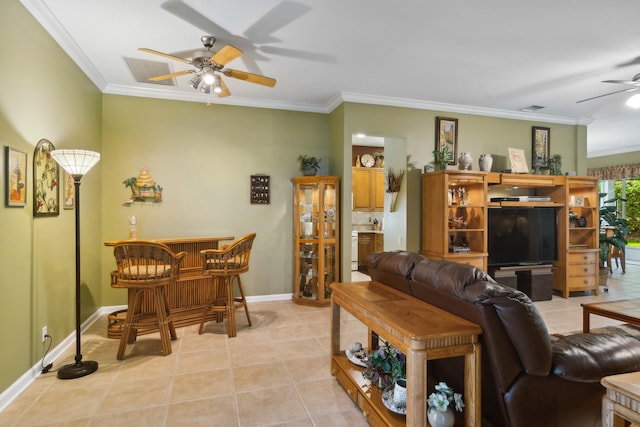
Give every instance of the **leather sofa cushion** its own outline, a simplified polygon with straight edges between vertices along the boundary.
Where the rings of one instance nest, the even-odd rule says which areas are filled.
[[[365,261],[368,271],[367,271],[372,280],[380,282],[406,293],[412,295],[408,279],[411,272],[416,264],[421,261],[426,261],[426,258],[419,254],[403,251],[392,251],[388,252],[376,252],[369,255]]]
[[[553,358],[553,373],[568,380],[583,382],[599,382],[605,376],[640,370],[640,341],[630,337],[616,334],[594,334],[589,333],[569,335],[561,338],[552,344]]]

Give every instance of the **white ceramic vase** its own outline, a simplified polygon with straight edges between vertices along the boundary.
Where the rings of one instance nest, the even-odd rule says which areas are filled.
[[[450,407],[446,411],[442,411],[434,409],[428,411],[428,418],[429,424],[433,427],[453,427],[455,422],[455,415]]]
[[[493,159],[491,154],[487,153],[483,154],[481,154],[479,158],[479,167],[481,171],[483,171],[490,172],[492,167]]]
[[[468,170],[472,163],[473,159],[469,152],[461,152],[459,156],[458,161],[462,169],[467,170]]]

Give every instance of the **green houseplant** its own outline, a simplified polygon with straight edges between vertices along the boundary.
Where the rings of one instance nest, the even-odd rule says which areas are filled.
[[[315,176],[320,166],[321,159],[313,156],[301,155],[297,158],[300,162],[300,169],[303,173],[303,175],[308,176]]]
[[[434,163],[439,170],[444,170],[446,169],[452,154],[449,150],[448,146],[445,144],[440,150],[434,149],[432,153],[434,157]]]
[[[396,348],[385,342],[386,343],[373,352],[366,362],[366,367],[362,374],[364,378],[369,379],[371,383],[382,389],[387,389],[393,386],[398,379],[406,377],[406,356]]]
[[[623,253],[627,242],[626,237],[628,233],[628,224],[626,219],[620,216],[620,203],[627,200],[620,198],[614,198],[603,202],[599,210],[600,218],[599,250],[601,286],[606,286],[606,280],[608,269],[603,265],[606,262],[612,246],[616,247]],[[599,193],[600,198],[606,197],[606,193]],[[614,205],[605,206],[611,203],[616,203]]]

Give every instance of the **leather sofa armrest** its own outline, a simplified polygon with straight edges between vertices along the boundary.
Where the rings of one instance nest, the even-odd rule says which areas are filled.
[[[640,341],[630,337],[616,334],[601,334],[581,333],[563,337],[552,344],[552,370],[553,374],[571,381],[584,382],[599,382],[605,376],[640,370]]]

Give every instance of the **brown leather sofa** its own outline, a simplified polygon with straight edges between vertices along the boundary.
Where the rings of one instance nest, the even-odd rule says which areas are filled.
[[[601,399],[605,392],[599,381],[603,376],[640,370],[640,341],[629,337],[611,334],[578,334],[552,339],[536,307],[524,293],[497,283],[483,271],[471,266],[447,261],[429,260],[418,254],[402,251],[372,253],[366,261],[371,279],[386,284],[480,325],[484,329],[481,337],[482,351],[482,411],[483,425],[523,427],[576,426],[601,426]],[[462,357],[429,361],[428,373],[438,381],[445,381],[457,391],[463,392],[464,384],[464,366]]]

